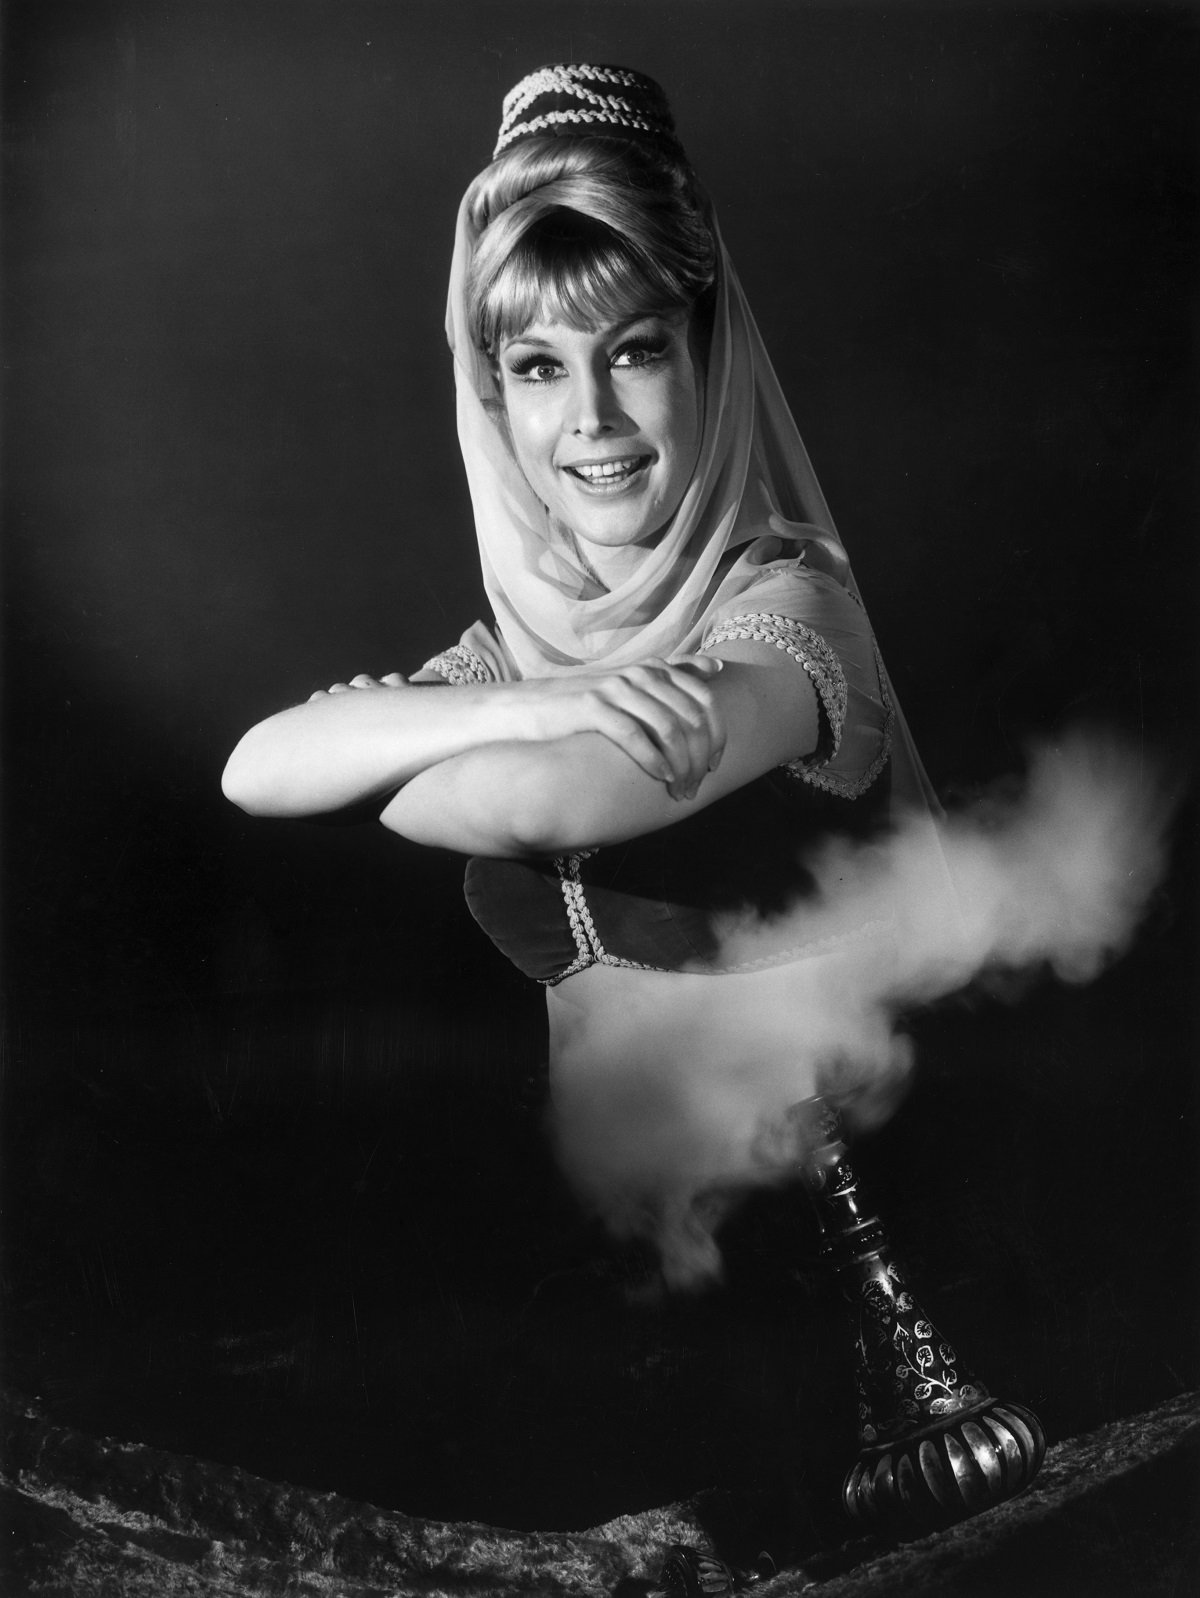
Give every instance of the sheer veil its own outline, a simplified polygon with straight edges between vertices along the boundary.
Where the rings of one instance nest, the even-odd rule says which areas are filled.
[[[704,387],[702,440],[697,468],[677,512],[649,558],[624,585],[598,593],[576,559],[571,543],[533,493],[512,455],[492,367],[469,333],[466,290],[477,236],[465,198],[459,210],[447,308],[447,336],[454,356],[459,438],[472,498],[484,583],[504,642],[521,676],[553,675],[582,667],[619,667],[649,657],[697,651],[713,613],[759,580],[770,563],[798,559],[836,579],[858,597],[847,555],[719,232],[715,316]],[[892,690],[885,680],[895,714],[893,742],[893,800],[904,807],[936,811],[936,802]],[[774,512],[793,524],[786,537],[769,527]]]

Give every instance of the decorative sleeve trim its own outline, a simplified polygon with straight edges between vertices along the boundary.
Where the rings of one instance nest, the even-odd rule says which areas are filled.
[[[816,777],[835,778],[835,785],[830,791],[852,798],[857,797],[867,790],[881,774],[891,755],[895,718],[894,705],[890,694],[888,677],[878,645],[872,634],[872,646],[880,694],[880,700],[884,715],[879,747],[876,756],[860,777],[852,782],[831,773],[818,773]]]
[[[421,669],[439,674],[452,686],[486,684],[492,681],[492,674],[484,659],[467,645],[461,643],[446,650],[425,662]]]
[[[891,755],[895,715],[886,672],[878,646],[872,634],[871,640],[884,717],[878,751],[869,765],[859,776],[852,778],[822,766],[816,769],[806,766],[803,759],[787,763],[783,769],[789,777],[807,782],[821,790],[842,798],[855,799],[865,793],[879,777]]]
[[[814,683],[828,726],[828,740],[821,739],[816,754],[788,761],[780,768],[789,776],[842,798],[857,798],[867,791],[882,771],[890,754],[894,714],[877,645],[872,641],[884,713],[884,724],[878,754],[863,774],[849,778],[831,768],[841,747],[850,692],[843,668],[835,651],[819,633],[790,617],[768,613],[746,613],[725,619],[708,634],[701,647],[705,651],[732,639],[749,639],[774,645],[794,658]]]
[[[794,658],[813,682],[824,710],[829,730],[829,746],[815,758],[823,765],[834,759],[840,747],[848,700],[848,687],[843,669],[835,652],[820,634],[789,617],[767,613],[748,613],[728,618],[713,629],[704,640],[702,648],[707,651],[725,641],[746,639],[771,644]],[[801,762],[787,762],[789,770]]]

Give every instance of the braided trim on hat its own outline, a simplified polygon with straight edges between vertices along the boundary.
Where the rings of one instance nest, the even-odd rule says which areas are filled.
[[[632,114],[617,114],[610,112],[582,110],[548,112],[526,122],[517,124],[496,147],[495,155],[502,153],[503,149],[525,136],[552,129],[563,124],[606,124],[648,133],[658,136],[667,136],[664,127]]]
[[[630,103],[626,97],[595,93],[584,87],[587,82],[601,83],[628,88],[638,88],[647,80],[631,70],[580,63],[543,67],[526,76],[505,96],[502,107],[504,122],[510,121],[527,108],[542,93],[562,93],[571,94],[597,105],[626,106]]]
[[[579,63],[544,67],[525,77],[505,96],[501,126],[493,160],[517,140],[541,132],[565,132],[596,125],[622,128],[675,142],[674,125],[664,93],[653,80],[627,69]],[[628,91],[624,93],[606,93],[592,87],[592,83]],[[539,101],[545,107],[537,112]]]

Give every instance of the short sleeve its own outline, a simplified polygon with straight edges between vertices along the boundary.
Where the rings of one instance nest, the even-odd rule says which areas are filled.
[[[794,561],[772,565],[757,582],[716,611],[700,647],[708,651],[731,639],[752,640],[786,652],[809,677],[819,698],[821,727],[816,751],[785,763],[788,775],[838,797],[856,798],[867,791],[883,771],[890,753],[893,713],[886,678],[864,608],[853,594],[831,577]]]
[[[417,682],[439,680],[454,686],[515,681],[519,675],[501,637],[481,621],[477,621],[462,636],[459,642],[431,658],[409,680]]]

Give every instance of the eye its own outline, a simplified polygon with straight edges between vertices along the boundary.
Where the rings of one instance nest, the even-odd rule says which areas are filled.
[[[661,359],[669,347],[669,340],[665,338],[648,336],[628,341],[615,352],[611,360],[611,365],[615,368],[640,368],[652,365]]]
[[[537,384],[544,384],[552,382],[562,375],[562,363],[555,358],[541,353],[532,353],[518,359],[511,364],[510,369],[513,375],[528,383]]]

